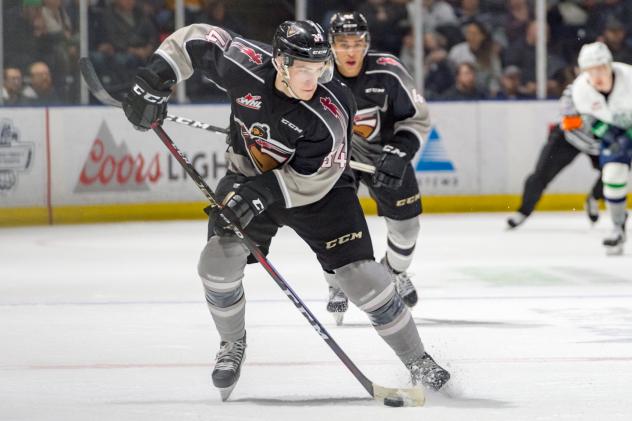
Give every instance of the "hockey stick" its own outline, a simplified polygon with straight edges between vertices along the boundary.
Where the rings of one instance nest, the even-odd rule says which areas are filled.
[[[87,56],[79,59],[80,70],[89,89],[92,93],[101,103],[119,108],[123,108],[121,102],[113,98],[105,89],[99,79],[91,62]],[[195,128],[225,135],[229,133],[228,129],[218,127],[207,123],[184,117],[168,114],[164,120]],[[352,169],[371,174],[375,174],[375,166],[356,161],[350,160],[349,164]]]
[[[233,226],[234,232],[244,243],[250,252],[263,267],[316,331],[365,389],[374,399],[391,406],[422,406],[425,401],[424,391],[420,387],[406,388],[388,388],[376,384],[366,377],[334,340],[324,327],[307,307],[296,293],[272,265],[253,240],[248,237],[239,227]],[[177,147],[161,126],[156,123],[152,128],[173,156],[178,161],[198,187],[207,198],[213,207],[219,206],[213,192],[202,177],[194,168],[186,157]],[[94,71],[85,73],[81,67],[82,74],[89,88],[93,86],[94,78],[98,79]],[[115,101],[110,96],[105,105],[114,105]],[[103,88],[103,93],[109,95]]]

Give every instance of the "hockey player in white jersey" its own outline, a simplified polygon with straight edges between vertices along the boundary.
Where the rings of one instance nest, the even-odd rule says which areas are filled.
[[[632,159],[632,66],[612,61],[612,55],[605,44],[599,42],[583,45],[579,53],[578,64],[582,72],[572,84],[572,102],[564,114],[581,116],[584,125],[590,125],[593,135],[601,139],[600,152],[600,163],[602,167],[602,178],[606,202],[613,224],[613,231],[602,241],[608,254],[621,254],[626,240],[625,226],[627,217],[626,204],[630,166]]]

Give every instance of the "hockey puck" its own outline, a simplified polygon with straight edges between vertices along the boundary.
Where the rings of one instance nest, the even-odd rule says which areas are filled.
[[[404,406],[404,400],[400,397],[385,397],[383,403],[384,401],[384,405],[394,407],[400,407]]]

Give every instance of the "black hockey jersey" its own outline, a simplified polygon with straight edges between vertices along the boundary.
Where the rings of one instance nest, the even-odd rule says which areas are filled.
[[[167,62],[173,70],[178,82],[189,78],[196,69],[228,94],[231,102],[229,145],[226,155],[229,170],[250,177],[256,176],[273,195],[276,201],[284,203],[287,208],[305,205],[319,200],[334,187],[352,183],[350,177],[341,177],[347,167],[349,140],[352,128],[351,119],[355,112],[355,103],[349,89],[336,80],[319,85],[312,99],[306,102],[290,98],[274,88],[276,71],[273,67],[271,49],[269,45],[245,39],[230,31],[206,24],[195,24],[177,30],[163,42],[155,53]]]
[[[356,78],[346,78],[336,71],[336,76],[352,89],[358,109],[354,122],[352,143],[353,147],[352,154],[355,160],[367,163],[375,163],[384,145],[389,144],[395,146],[406,153],[410,161],[421,146],[430,128],[430,122],[427,104],[422,96],[417,93],[413,80],[400,61],[393,55],[370,51],[365,57],[362,70]]]

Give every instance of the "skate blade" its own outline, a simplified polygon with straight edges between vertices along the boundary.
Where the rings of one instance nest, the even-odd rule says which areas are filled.
[[[337,326],[341,326],[343,323],[344,316],[344,312],[335,312],[337,313],[332,313],[332,315],[335,321]]]
[[[618,256],[623,254],[623,245],[618,245],[616,246],[606,246],[606,254],[609,256]]]
[[[227,401],[230,396],[232,392],[235,387],[237,382],[234,383],[234,384],[226,388],[218,388],[222,401]]]

